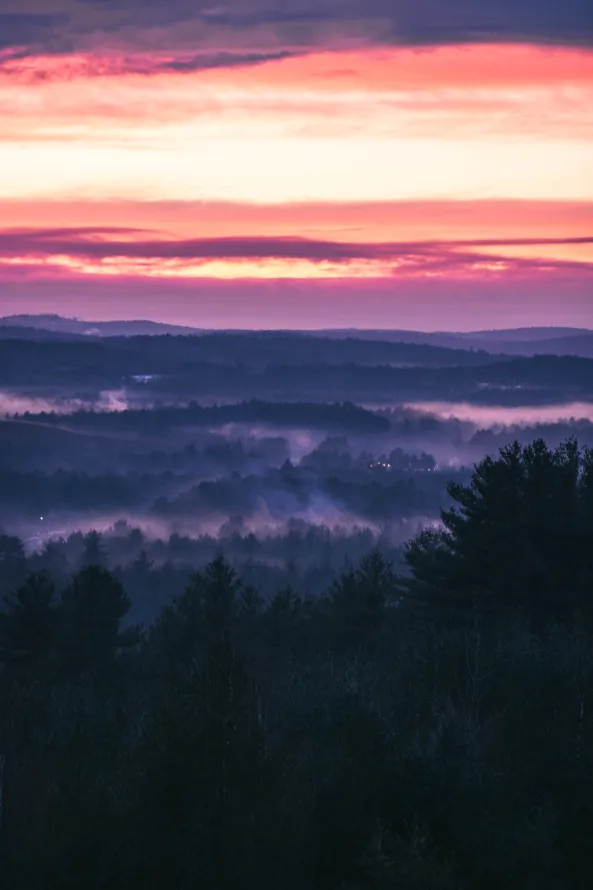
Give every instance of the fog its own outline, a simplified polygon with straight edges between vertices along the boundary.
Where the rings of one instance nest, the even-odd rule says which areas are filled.
[[[516,438],[526,441],[541,435],[554,444],[573,434],[585,444],[593,444],[593,426],[583,402],[549,409],[498,410],[451,402],[402,404],[354,415],[347,406],[311,419],[324,430],[289,425],[290,411],[301,417],[309,411],[304,405],[285,406],[289,416],[283,427],[262,418],[259,423],[235,422],[213,425],[199,406],[168,413],[130,410],[99,412],[87,409],[65,414],[40,412],[5,419],[0,434],[0,484],[3,493],[0,521],[5,528],[14,528],[31,543],[77,530],[105,529],[123,517],[152,536],[219,534],[231,517],[242,534],[263,534],[267,528],[280,533],[291,518],[333,529],[368,528],[376,532],[386,525],[399,531],[407,522],[438,521],[441,509],[449,504],[446,484],[454,478],[465,480],[475,462]],[[236,403],[231,410],[244,411],[243,403]],[[368,422],[372,417],[382,422],[376,426]],[[251,405],[249,414],[261,410]]]
[[[303,536],[322,530],[332,545],[363,533],[400,548],[421,526],[440,522],[441,510],[450,505],[447,483],[467,480],[475,462],[516,438],[525,443],[540,435],[553,445],[572,435],[585,445],[593,445],[593,361],[576,357],[491,355],[470,349],[394,342],[379,344],[351,336],[341,340],[276,333],[223,335],[110,337],[61,342],[55,331],[47,342],[39,330],[34,340],[3,339],[0,355],[0,527],[25,539],[28,552],[94,530],[113,537],[113,528],[137,528],[152,547],[177,535],[189,540],[206,539],[247,554],[257,544],[260,562],[289,553],[296,522]],[[323,548],[316,543],[312,550],[320,559]]]
[[[14,392],[0,392],[0,417],[15,415],[51,413],[66,415],[83,410],[110,411],[123,411],[136,406],[135,400],[129,398],[127,390],[123,388],[119,390],[99,392],[96,398],[92,399],[75,398],[68,396],[61,397],[57,396],[51,397]],[[146,407],[151,407],[155,402],[151,399],[146,403]]]
[[[423,402],[404,405],[412,410],[427,413],[442,419],[457,419],[468,422],[479,428],[505,426],[530,426],[538,424],[577,420],[587,420],[593,422],[593,402],[572,402],[565,404],[537,405],[523,405],[512,407],[449,402]]]

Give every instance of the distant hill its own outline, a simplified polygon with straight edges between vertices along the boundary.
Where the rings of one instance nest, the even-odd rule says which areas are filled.
[[[27,326],[8,325],[4,323],[4,319],[0,319],[0,340],[54,341],[80,341],[86,339],[84,335]]]
[[[527,342],[557,339],[593,333],[589,329],[564,327],[524,327],[522,328],[500,329],[483,330],[460,334],[456,336],[466,339],[476,339],[500,342]]]
[[[198,329],[143,320],[94,322],[48,314],[49,315],[17,315],[0,317],[0,327],[18,328],[56,333],[90,337],[102,337],[152,335],[193,335],[201,333]]]
[[[395,329],[391,330],[329,329],[310,331],[263,331],[229,330],[232,334],[255,335],[272,338],[279,335],[324,338],[335,340],[359,340],[435,347],[464,351],[478,351],[492,355],[531,356],[540,354],[551,355],[566,355],[593,358],[593,330],[568,327],[524,327],[495,330],[481,330],[470,332],[425,332]],[[223,332],[144,320],[109,321],[97,322],[49,314],[45,315],[17,315],[0,317],[0,338],[37,340],[42,339],[76,339],[171,335],[176,336],[216,335]]]
[[[511,341],[492,344],[486,342],[482,343],[482,349],[490,354],[503,352],[507,355],[513,355],[527,357],[535,355],[550,355],[573,356],[584,358],[593,358],[593,332],[586,332],[577,335],[548,338],[536,341]]]
[[[437,346],[452,349],[479,350],[494,355],[506,354],[527,357],[540,354],[551,355],[570,355],[588,358],[593,357],[593,331],[587,329],[554,327],[546,328],[539,327],[469,332],[424,332],[400,330],[357,330],[351,329],[316,331],[315,335],[341,339],[353,337],[360,339]]]

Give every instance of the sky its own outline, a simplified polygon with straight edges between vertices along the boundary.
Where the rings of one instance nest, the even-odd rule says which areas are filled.
[[[204,327],[270,328],[369,327],[453,330],[533,325],[593,326],[593,14],[587,0],[236,0],[218,5],[189,0],[0,0],[0,314],[49,312],[92,319],[147,318]]]

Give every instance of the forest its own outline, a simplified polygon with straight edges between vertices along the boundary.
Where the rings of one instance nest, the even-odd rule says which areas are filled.
[[[0,0],[0,890],[593,890],[593,0]]]
[[[13,534],[0,538],[4,608],[0,616],[0,761],[2,773],[0,852],[4,885],[11,888],[143,887],[352,890],[499,890],[586,890],[593,876],[593,547],[593,452],[570,438],[553,448],[538,438],[527,445],[515,442],[482,459],[466,477],[450,480],[439,526],[421,530],[404,545],[389,549],[367,531],[309,531],[298,524],[273,540],[280,560],[276,585],[263,589],[236,558],[249,537],[231,523],[224,537],[150,540],[124,523],[108,534],[79,533],[30,553]],[[164,586],[158,610],[141,623],[130,618],[143,594]],[[315,576],[321,591],[306,581],[305,556],[325,570]],[[258,567],[258,538],[251,535],[251,568]]]

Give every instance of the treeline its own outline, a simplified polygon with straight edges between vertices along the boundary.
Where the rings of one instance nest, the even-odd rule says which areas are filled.
[[[149,409],[133,409],[115,412],[77,411],[68,416],[68,426],[93,430],[132,430],[136,432],[163,432],[172,427],[187,426],[221,427],[230,424],[253,424],[260,423],[278,427],[330,430],[364,435],[386,433],[390,428],[386,419],[372,412],[348,402],[340,404],[266,402],[255,400],[236,404],[207,406],[201,406],[196,401],[182,407],[153,407]],[[27,414],[21,415],[27,419],[45,423],[63,423],[63,415],[51,413]]]
[[[185,589],[146,630],[123,627],[130,601],[119,578],[98,564],[84,566],[58,585],[46,574],[29,575],[8,598],[0,624],[0,747],[4,781],[0,852],[3,880],[13,889],[147,887],[264,890],[500,890],[586,890],[593,880],[593,603],[593,454],[569,441],[554,451],[539,441],[524,449],[518,443],[478,465],[469,485],[451,483],[450,493],[457,506],[443,512],[443,531],[423,532],[406,547],[407,575],[376,550],[337,575],[322,597],[307,597],[296,587],[284,587],[266,600],[220,556],[190,578]],[[103,559],[98,536],[86,541],[86,559]],[[4,568],[18,561],[17,544],[4,543]]]
[[[269,467],[280,467],[299,446],[300,463],[322,470],[332,467],[362,469],[371,462],[390,462],[393,469],[429,469],[429,460],[470,464],[518,439],[523,445],[541,437],[554,447],[570,436],[578,437],[582,444],[593,448],[593,423],[586,419],[519,426],[506,424],[502,413],[500,424],[491,429],[479,429],[479,423],[447,418],[401,406],[370,411],[359,407],[357,415],[337,404],[326,416],[322,405],[316,404],[310,416],[305,405],[280,404],[255,402],[248,406],[251,414],[244,414],[244,405],[209,408],[176,407],[156,412],[156,419],[151,421],[149,410],[108,413],[79,412],[73,415],[26,413],[0,423],[0,468],[4,470],[52,470],[69,468],[101,475],[130,472],[157,473],[169,470],[177,474],[194,473],[203,477],[229,472],[258,473]],[[383,431],[374,429],[377,419]],[[269,407],[259,412],[260,404]]]
[[[287,463],[277,470],[270,470],[261,475],[242,476],[237,475],[201,482],[173,498],[160,497],[154,504],[154,515],[165,517],[186,517],[234,513],[249,517],[261,515],[262,511],[272,520],[307,513],[313,521],[324,522],[331,521],[332,515],[341,514],[343,518],[377,523],[421,516],[437,517],[440,507],[447,502],[445,480],[452,472],[411,473],[401,470],[388,471],[386,467],[366,468],[362,471],[341,470],[338,466],[330,476],[308,468]]]
[[[466,399],[481,402],[493,397],[488,389],[497,389],[496,400],[523,398],[522,403],[583,397],[593,393],[593,360],[572,356],[495,357],[482,353],[411,344],[369,343],[364,341],[298,336],[274,339],[255,335],[219,336],[219,340],[200,337],[155,337],[70,341],[3,340],[0,355],[0,385],[4,387],[32,387],[41,391],[63,388],[68,391],[86,389],[97,392],[127,387],[143,397],[170,398],[177,396],[228,399],[297,399],[304,402],[314,399],[329,401],[387,399]]]
[[[330,527],[290,518],[282,527],[263,528],[256,533],[249,531],[244,517],[232,515],[214,532],[190,535],[174,532],[165,537],[150,535],[122,520],[116,521],[111,529],[102,533],[77,531],[51,538],[29,554],[17,536],[0,535],[0,560],[3,570],[0,580],[0,598],[20,586],[30,574],[48,575],[59,588],[68,584],[77,571],[94,564],[107,569],[122,583],[131,600],[131,609],[125,621],[153,622],[161,607],[183,592],[191,575],[220,555],[268,600],[281,588],[292,586],[305,597],[322,595],[339,572],[353,565],[375,547],[398,568],[402,567],[401,544],[419,527],[419,523],[406,523],[377,532],[367,527]]]
[[[255,395],[260,399],[344,401],[344,399],[398,401],[442,400],[467,401],[479,404],[544,404],[590,397],[593,392],[593,360],[571,356],[541,356],[493,361],[493,356],[482,365],[457,365],[395,366],[377,363],[365,365],[348,362],[342,364],[310,363],[304,350],[302,364],[271,364],[261,368],[207,364],[177,370],[149,383],[147,389],[157,397],[179,395],[219,398],[244,398]]]
[[[88,369],[96,369],[104,361],[122,373],[142,373],[138,366],[149,363],[152,373],[166,373],[181,365],[244,366],[254,368],[282,363],[294,365],[327,363],[331,365],[351,362],[363,365],[389,364],[434,365],[485,365],[501,359],[486,352],[460,348],[448,348],[435,345],[368,340],[352,337],[343,339],[287,332],[208,333],[197,336],[113,336],[100,339],[43,333],[34,337],[28,332],[19,340],[17,328],[3,344],[9,356],[18,359],[17,352],[22,341],[22,358],[34,366],[37,360],[47,364],[77,363]],[[61,361],[58,356],[60,338],[64,343]]]
[[[513,425],[497,429],[478,430],[471,438],[468,443],[470,447],[483,452],[494,453],[518,440],[522,444],[527,445],[535,438],[543,438],[550,447],[557,447],[568,437],[576,437],[584,446],[593,447],[593,423],[589,420],[583,419],[554,423],[543,423],[536,425],[519,427]]]
[[[37,519],[41,513],[49,518],[54,512],[83,510],[94,513],[106,510],[131,509],[145,505],[164,490],[170,490],[173,485],[182,486],[190,482],[192,478],[167,471],[157,474],[140,473],[93,475],[87,473],[65,470],[58,470],[52,473],[34,472],[22,472],[0,469],[0,490],[2,494],[2,513],[18,510],[20,515],[30,515]]]
[[[329,521],[338,514],[368,522],[394,521],[416,516],[435,516],[446,501],[445,482],[452,470],[438,471],[433,456],[408,454],[399,448],[378,456],[365,451],[354,458],[340,440],[329,439],[294,464],[284,458],[280,466],[273,467],[284,455],[283,441],[252,450],[245,449],[241,442],[229,442],[200,450],[191,445],[171,456],[154,451],[146,454],[140,464],[164,464],[171,468],[152,473],[132,471],[88,474],[79,470],[23,471],[0,468],[0,519],[38,520],[40,515],[50,519],[85,512],[89,517],[122,511],[146,512],[158,517],[195,519],[197,523],[223,518],[231,512],[247,518],[266,515],[271,520],[285,520],[293,514],[310,511],[320,522]],[[131,456],[121,455],[124,467]]]
[[[9,519],[11,515],[34,520],[85,512],[89,515],[105,515],[105,511],[145,510],[158,517],[194,519],[197,524],[223,517],[230,511],[247,519],[261,516],[270,520],[285,520],[293,514],[309,513],[320,522],[333,522],[333,517],[377,523],[417,516],[436,517],[446,498],[444,481],[452,471],[431,472],[431,477],[417,477],[403,471],[392,471],[378,464],[371,475],[368,468],[362,472],[342,471],[338,468],[331,476],[291,465],[257,475],[242,476],[238,473],[196,483],[193,476],[177,475],[169,471],[158,474],[114,474],[93,476],[80,472],[58,471],[52,474],[0,471],[0,484],[2,492],[2,516]]]
[[[212,432],[206,427],[192,427],[189,436],[185,427],[174,437],[163,438],[157,428],[153,440],[145,436],[123,439],[116,428],[106,434],[104,430],[82,431],[69,428],[69,416],[62,416],[60,421],[52,419],[49,424],[37,423],[30,414],[5,420],[0,427],[0,465],[3,469],[32,470],[80,469],[86,471],[92,466],[95,473],[133,472],[152,473],[165,471],[202,473],[263,468],[281,464],[291,456],[288,438],[276,435],[256,437],[247,432],[241,438]]]

